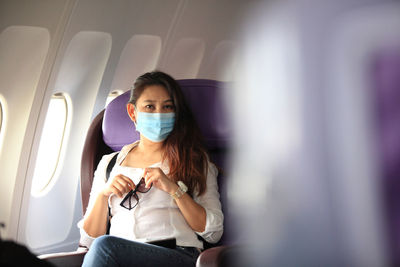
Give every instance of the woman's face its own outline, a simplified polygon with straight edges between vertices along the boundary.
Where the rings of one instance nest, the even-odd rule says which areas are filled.
[[[137,112],[156,113],[170,113],[175,111],[175,107],[172,99],[165,88],[159,85],[153,85],[145,88],[140,96],[136,102],[136,110],[133,104],[129,103],[127,107],[128,113],[133,121],[136,121]]]

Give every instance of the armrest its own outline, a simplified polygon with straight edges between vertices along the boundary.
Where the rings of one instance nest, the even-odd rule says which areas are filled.
[[[216,247],[207,249],[200,254],[198,258],[196,263],[196,267],[219,267],[222,259],[223,252],[227,250],[230,247],[224,246],[220,246]]]
[[[52,264],[57,267],[79,267],[82,265],[84,256],[87,252],[87,249],[83,250],[79,250],[71,252],[54,253],[50,254],[39,255],[38,258],[46,261]]]

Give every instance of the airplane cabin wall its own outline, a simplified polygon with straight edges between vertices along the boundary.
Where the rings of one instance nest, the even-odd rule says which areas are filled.
[[[0,59],[0,79],[1,93],[6,105],[3,116],[6,123],[5,127],[2,131],[4,136],[0,155],[1,197],[2,208],[0,214],[0,220],[6,224],[5,237],[15,239],[19,222],[18,218],[20,213],[23,191],[29,191],[24,187],[29,185],[29,181],[25,181],[26,170],[31,152],[32,139],[35,133],[38,118],[41,107],[46,104],[46,86],[62,35],[63,29],[67,21],[66,15],[72,7],[72,1],[10,1],[2,0],[0,4]]]

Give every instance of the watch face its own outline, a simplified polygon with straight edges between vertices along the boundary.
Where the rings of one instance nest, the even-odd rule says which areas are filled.
[[[188,188],[187,187],[182,181],[178,181],[178,185],[183,192],[187,192]]]

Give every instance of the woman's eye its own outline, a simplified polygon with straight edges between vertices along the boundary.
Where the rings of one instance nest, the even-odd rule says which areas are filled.
[[[164,106],[164,109],[171,110],[175,109],[174,108],[174,106],[172,105],[168,105]]]
[[[152,105],[146,105],[145,108],[148,109],[152,109],[155,107]]]

